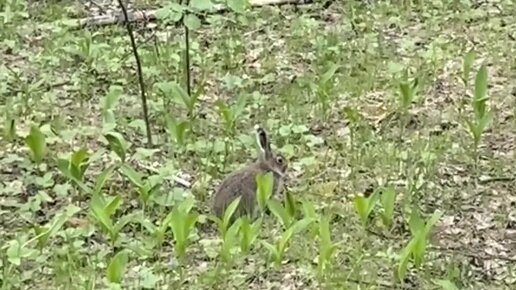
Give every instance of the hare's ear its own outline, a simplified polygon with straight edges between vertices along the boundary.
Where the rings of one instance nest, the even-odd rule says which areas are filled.
[[[261,153],[264,158],[267,159],[272,157],[272,154],[270,142],[267,134],[265,130],[257,125],[255,126],[257,142],[260,148]]]

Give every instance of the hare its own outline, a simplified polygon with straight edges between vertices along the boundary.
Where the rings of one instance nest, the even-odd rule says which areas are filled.
[[[272,152],[269,138],[266,132],[262,127],[255,126],[256,136],[260,149],[260,154],[258,160],[228,175],[222,182],[214,197],[213,208],[213,212],[220,218],[223,216],[226,209],[237,197],[241,196],[240,202],[232,218],[232,221],[243,215],[255,216],[256,202],[256,193],[257,187],[256,178],[257,174],[273,172],[273,194],[280,192],[283,186],[284,177],[288,166],[287,161],[283,156]]]

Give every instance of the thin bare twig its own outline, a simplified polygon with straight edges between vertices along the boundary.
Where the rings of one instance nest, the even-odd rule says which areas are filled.
[[[188,96],[191,97],[191,78],[190,63],[189,48],[190,50],[189,39],[189,30],[186,24],[183,23],[183,24],[185,31],[185,61],[186,87]],[[187,6],[189,5],[189,0],[185,0],[186,7]],[[186,11],[183,17],[186,17],[187,13]]]
[[[150,127],[150,123],[148,115],[147,100],[145,92],[145,88],[144,83],[141,62],[138,53],[135,40],[131,26],[126,8],[122,0],[118,0],[119,4],[121,7],[124,16],[126,28],[127,28],[131,43],[134,55],[136,61],[138,76],[140,87],[141,95],[143,110],[144,118],[146,126],[148,146],[152,146],[152,136]]]

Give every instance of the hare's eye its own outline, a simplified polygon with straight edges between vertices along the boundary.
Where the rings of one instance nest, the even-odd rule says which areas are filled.
[[[276,159],[277,163],[282,164],[283,164],[283,158],[280,156],[279,155]]]

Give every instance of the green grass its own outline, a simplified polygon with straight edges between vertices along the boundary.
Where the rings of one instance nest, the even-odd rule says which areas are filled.
[[[194,93],[199,94],[191,115],[171,84],[184,84],[184,30],[159,22],[146,31],[140,23],[134,28],[144,73],[155,147],[147,146],[135,63],[126,29],[115,25],[85,29],[69,29],[59,21],[88,14],[80,5],[54,1],[31,4],[21,1],[2,2],[0,18],[0,107],[2,119],[0,149],[0,289],[145,289],[415,289],[481,289],[512,289],[516,286],[515,213],[514,209],[516,106],[516,5],[511,1],[341,1],[336,1],[327,10],[320,5],[270,7],[206,16],[204,25],[191,33],[190,49]],[[264,242],[274,245],[286,230],[274,214],[265,215],[257,237],[245,255],[236,243],[227,261],[218,256],[223,242],[210,218],[211,197],[224,175],[255,158],[253,127],[259,123],[270,132],[274,146],[290,160],[287,190],[297,202],[295,221],[309,216],[307,207],[314,207],[316,221],[294,233],[277,265]],[[466,121],[476,120],[472,105],[476,75],[482,64],[487,68],[487,110],[494,114],[476,149]],[[443,213],[428,236],[424,260],[419,264],[410,256],[402,283],[397,278],[405,247],[436,211]],[[153,233],[172,211],[174,226],[195,218],[184,257],[179,254],[172,228],[163,227],[163,243]],[[66,175],[68,155],[85,147],[89,162],[86,168],[76,153],[77,170],[85,169],[83,183],[74,182]],[[388,186],[395,190],[392,226],[382,224],[382,201],[377,194]],[[123,170],[113,143],[120,139],[105,139],[105,133],[116,131],[128,144],[125,163],[142,175]],[[418,78],[418,90],[403,110],[399,84]],[[362,221],[357,211],[357,193],[376,205]],[[322,268],[319,255],[323,244],[336,243],[331,260]],[[476,55],[466,84],[463,80],[463,59],[472,48]],[[136,7],[154,9],[165,5],[159,1],[137,1]],[[112,170],[99,193],[93,193],[94,186],[112,165]],[[115,236],[109,234],[109,223],[124,225]],[[186,199],[194,202],[190,212],[177,206]],[[141,194],[159,183],[145,203]],[[188,187],[174,182],[173,176],[187,181]],[[33,153],[41,152],[42,161],[37,163]],[[178,135],[183,125],[188,129],[183,137]]]

